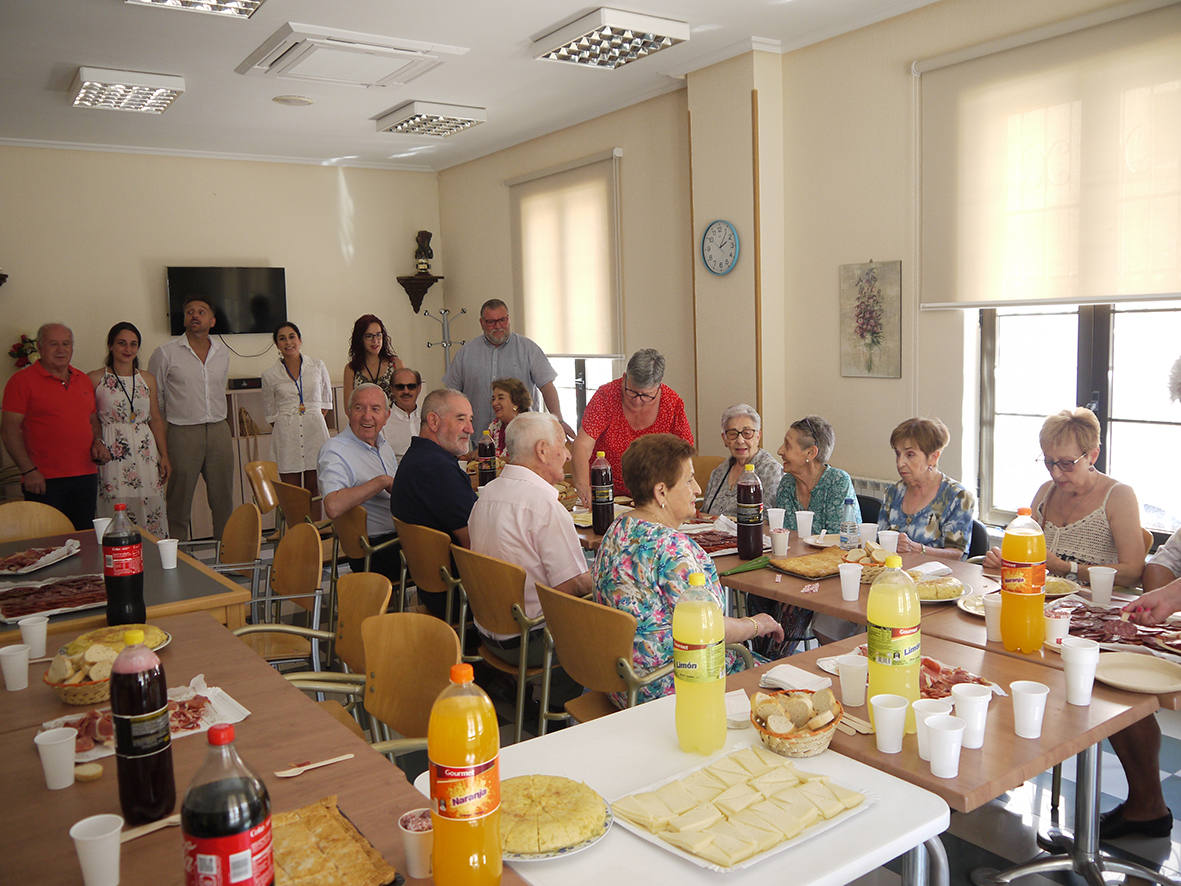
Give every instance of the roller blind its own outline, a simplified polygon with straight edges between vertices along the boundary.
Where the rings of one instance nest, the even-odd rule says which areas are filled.
[[[924,72],[920,79],[921,215],[921,307],[990,307],[1007,304],[1110,302],[1179,296],[1181,287],[1181,8],[1174,5]]]

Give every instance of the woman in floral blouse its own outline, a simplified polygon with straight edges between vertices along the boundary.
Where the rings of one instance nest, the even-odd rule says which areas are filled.
[[[614,521],[604,537],[592,570],[595,601],[632,613],[637,621],[632,660],[637,672],[643,674],[672,661],[672,612],[679,598],[689,587],[689,575],[703,572],[707,589],[724,609],[725,599],[713,562],[702,548],[676,528],[695,513],[695,501],[701,490],[694,477],[691,457],[695,451],[691,444],[673,434],[653,434],[640,437],[629,446],[622,458],[623,477],[637,507]],[[725,618],[725,642],[743,642],[763,635],[782,640],[782,628],[766,613],[746,618]],[[672,674],[641,688],[638,698],[642,702],[674,692]],[[741,669],[735,656],[727,654],[727,672]],[[613,696],[616,705],[625,706],[624,696]]]

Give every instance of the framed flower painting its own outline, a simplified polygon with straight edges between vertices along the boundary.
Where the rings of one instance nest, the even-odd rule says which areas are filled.
[[[901,378],[901,260],[886,262],[872,262],[839,266],[840,353],[841,375],[847,377]]]

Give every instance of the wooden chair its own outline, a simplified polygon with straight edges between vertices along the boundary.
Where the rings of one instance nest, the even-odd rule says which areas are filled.
[[[1144,539],[1145,549],[1145,554],[1146,558],[1150,554],[1155,541],[1153,534],[1150,530],[1142,527],[1142,534]]]
[[[263,585],[260,578],[268,567],[261,561],[262,530],[260,510],[252,503],[245,503],[234,510],[227,522],[220,540],[203,539],[179,542],[179,549],[188,552],[204,547],[217,546],[215,562],[203,564],[217,572],[240,578],[249,576],[252,602],[252,621],[259,621],[261,614],[259,610],[262,604],[260,589]]]
[[[276,461],[251,461],[245,465],[244,470],[251,488],[253,499],[261,514],[265,515],[271,513],[278,505],[278,501],[273,484],[280,482]]]
[[[370,571],[371,559],[373,555],[398,543],[397,536],[374,545],[370,544],[367,534],[366,511],[362,506],[356,506],[332,520],[333,532],[335,541],[332,559],[332,585],[336,586],[339,567],[339,557],[342,552],[345,557],[355,560],[363,560],[365,573]],[[404,588],[399,588],[397,611],[404,611]]]
[[[319,500],[319,496],[313,497],[310,491],[300,486],[279,481],[275,481],[271,485],[274,491],[278,507],[283,517],[284,524],[288,528],[305,522],[312,523],[317,529],[322,531],[328,529],[331,524],[331,520],[323,520],[316,522],[311,520],[312,505],[313,501]]]
[[[524,587],[527,573],[520,566],[452,544],[451,549],[470,608],[476,622],[492,633],[520,636],[517,666],[512,666],[482,642],[479,648],[480,657],[494,669],[515,677],[517,685],[514,725],[514,742],[521,741],[522,736],[526,688],[529,681],[539,679],[544,672],[543,667],[527,667],[531,630],[545,622],[544,616],[530,617],[525,612]],[[550,715],[544,707],[539,714],[539,734],[544,735],[547,719],[565,719],[565,715]]]
[[[0,542],[4,542],[70,533],[76,530],[67,516],[52,506],[32,501],[12,501],[0,505]]]
[[[695,478],[703,490],[707,484],[709,476],[716,467],[726,461],[728,457],[712,455],[693,455],[691,459],[693,466]],[[764,496],[773,495],[773,490],[770,494],[764,490]]]
[[[445,612],[450,615],[456,590],[461,594],[458,632],[461,643],[465,640],[466,604],[461,582],[452,576],[450,552],[451,538],[447,533],[417,524],[410,524],[394,518],[395,527],[401,546],[402,571],[401,584],[404,590],[408,574],[420,593],[445,593]]]

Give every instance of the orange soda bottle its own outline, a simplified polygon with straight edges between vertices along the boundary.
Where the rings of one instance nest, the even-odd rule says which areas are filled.
[[[502,870],[500,831],[499,728],[492,701],[473,681],[473,672],[470,663],[452,665],[450,672],[451,684],[440,693],[431,710],[428,727],[428,747],[430,790],[434,836],[432,857],[434,881],[441,886],[491,886],[500,882]]]
[[[1024,507],[1018,510],[1018,515],[1005,529],[1002,545],[1001,588],[1002,595],[1001,618],[1002,641],[1005,649],[1030,654],[1040,650],[1044,641],[1044,588],[1046,577],[1046,546],[1044,534],[1039,524],[1032,518],[1030,508]]]

